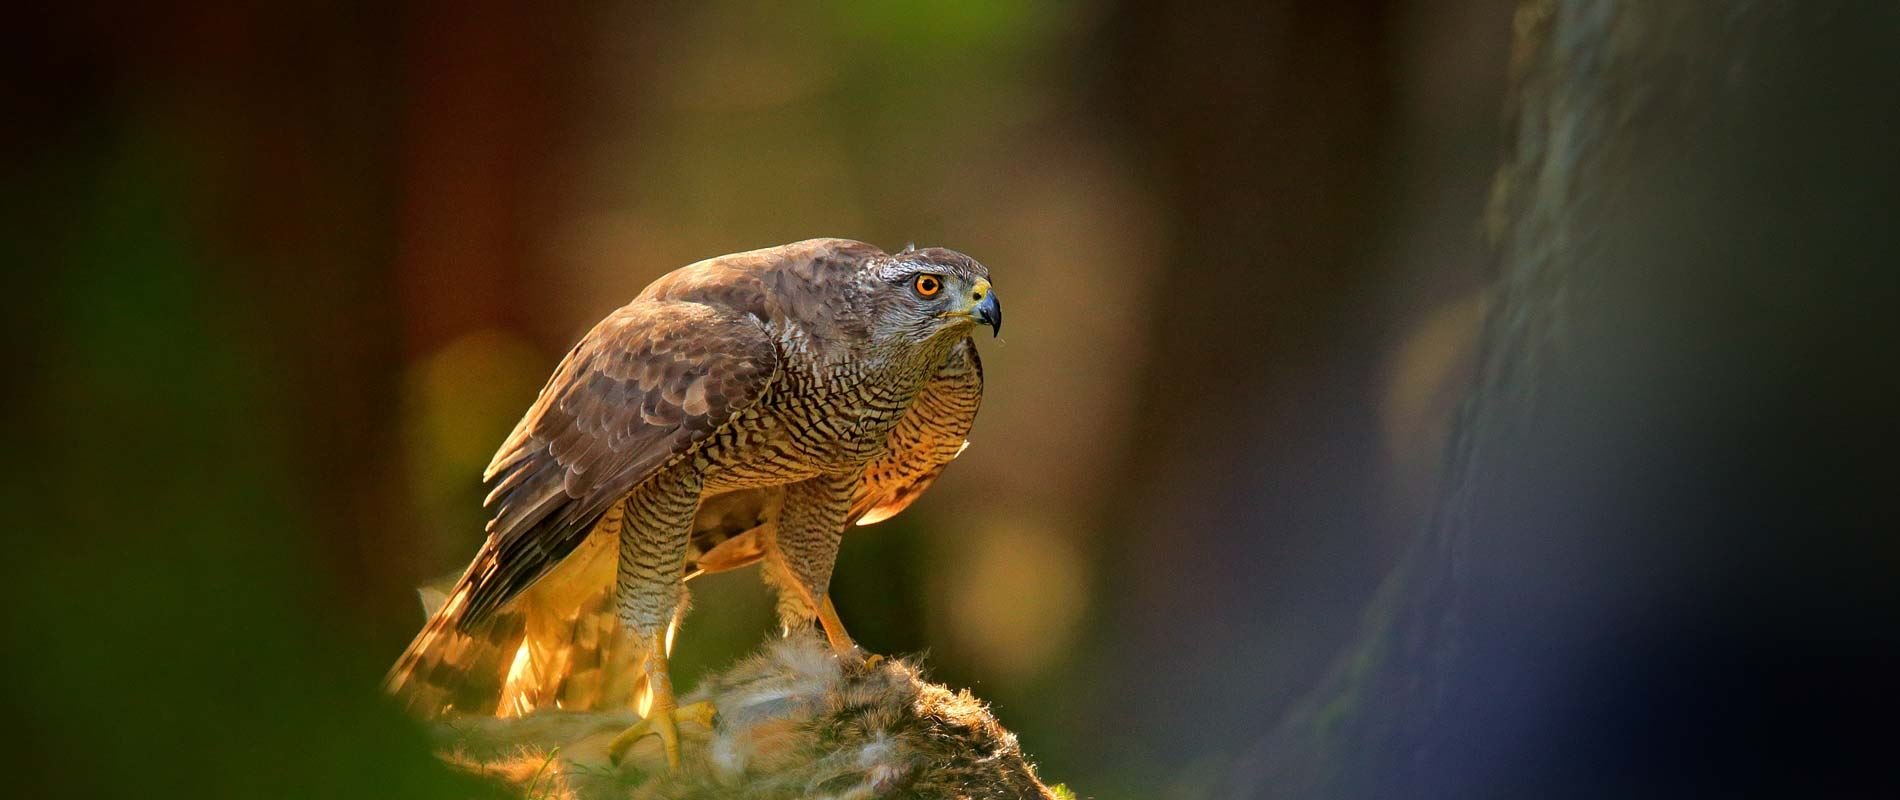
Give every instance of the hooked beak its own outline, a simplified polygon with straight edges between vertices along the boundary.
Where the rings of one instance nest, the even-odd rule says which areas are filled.
[[[987,281],[982,281],[974,288],[973,299],[977,301],[970,311],[972,318],[979,324],[986,324],[992,327],[993,337],[1000,335],[1003,318],[999,299]]]

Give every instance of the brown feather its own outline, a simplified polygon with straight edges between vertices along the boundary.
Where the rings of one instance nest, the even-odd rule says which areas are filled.
[[[463,628],[474,625],[529,586],[576,548],[601,515],[659,467],[687,452],[764,393],[776,368],[775,348],[755,317],[694,302],[653,300],[644,296],[604,319],[564,360],[522,423],[494,459],[491,502],[496,509],[488,540],[470,572],[468,606],[456,623]],[[697,415],[682,408],[690,386]]]
[[[813,240],[703,261],[668,274],[602,322],[570,351],[484,472],[492,516],[488,538],[470,566],[390,673],[389,686],[425,715],[458,711],[511,714],[551,704],[574,710],[628,702],[639,679],[637,650],[614,613],[619,501],[651,475],[697,450],[771,392],[783,365],[765,321],[793,320],[808,341],[853,341],[865,335],[866,309],[837,299],[836,282],[884,253],[871,246],[846,240]],[[883,455],[867,465],[852,499],[851,520],[864,524],[893,515],[915,501],[963,446],[983,388],[974,343],[964,338],[893,429]],[[784,495],[783,487],[745,489],[703,498],[681,569],[686,576],[738,568],[760,560]],[[983,270],[964,255],[932,249],[911,254],[950,262],[952,271]]]
[[[965,447],[983,392],[982,367],[974,343],[966,339],[960,343],[890,434],[886,455],[868,465],[855,497],[849,520],[856,525],[870,525],[893,517],[917,499]]]
[[[624,633],[614,614],[613,573],[620,521],[617,508],[604,517],[582,545],[544,580],[524,591],[504,608],[473,626],[457,627],[470,585],[464,576],[388,674],[384,688],[400,697],[412,711],[428,718],[450,713],[515,716],[537,708],[558,707],[577,710],[627,707],[639,682],[639,644]]]

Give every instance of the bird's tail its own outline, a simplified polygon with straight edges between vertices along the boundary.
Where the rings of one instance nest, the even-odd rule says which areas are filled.
[[[445,592],[427,587],[421,590],[429,621],[387,674],[384,686],[415,714],[432,718],[451,713],[501,717],[520,716],[539,708],[580,710],[628,708],[644,684],[642,645],[617,622],[614,599],[616,535],[599,529],[555,569],[483,621],[465,627],[462,622],[473,579],[466,573]]]
[[[424,587],[421,591],[428,622],[385,677],[385,688],[413,712],[428,719],[451,713],[501,717],[522,716],[536,709],[603,710],[636,707],[646,712],[645,647],[616,617],[615,589],[621,508],[617,505],[598,522],[585,541],[552,570],[487,617],[471,625],[464,621],[476,567],[488,561],[480,555],[460,578],[444,588]],[[778,496],[750,489],[709,498],[700,508],[682,569],[685,578],[740,568],[761,560]]]

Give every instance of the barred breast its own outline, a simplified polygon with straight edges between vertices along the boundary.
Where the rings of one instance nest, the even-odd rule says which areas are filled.
[[[823,474],[857,471],[886,454],[892,434],[930,376],[930,369],[908,364],[882,365],[852,360],[821,360],[800,352],[801,340],[793,339],[786,343],[788,363],[803,365],[784,369],[762,400],[701,449],[705,494],[781,485]]]
[[[965,448],[983,393],[982,369],[973,341],[961,341],[923,391],[919,393],[889,435],[885,453],[867,465],[850,516],[858,525],[868,525],[888,518],[903,510],[932,484],[937,476]]]
[[[859,524],[871,524],[897,514],[923,493],[964,446],[983,394],[981,366],[974,343],[967,339],[957,344],[889,427],[885,443],[876,457],[864,464],[849,518]],[[761,446],[750,439],[742,446],[773,455],[732,461],[709,483],[692,536],[686,560],[688,575],[736,569],[756,561],[762,553],[756,532],[771,520],[784,483],[812,475],[810,466],[797,461],[798,450],[788,445]],[[775,416],[748,423],[744,430],[765,432],[765,440],[784,434],[785,423]],[[755,486],[728,488],[752,482]]]

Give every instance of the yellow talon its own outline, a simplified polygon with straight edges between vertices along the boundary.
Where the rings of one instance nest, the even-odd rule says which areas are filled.
[[[667,756],[669,769],[676,772],[680,769],[680,754],[677,724],[682,721],[690,721],[709,728],[713,725],[717,711],[710,701],[700,701],[682,706],[662,714],[657,707],[649,712],[649,716],[619,734],[609,746],[609,754],[613,764],[618,765],[623,761],[628,750],[642,738],[648,735],[655,735],[660,737]]]
[[[865,651],[859,647],[845,629],[828,594],[820,601],[818,613],[820,624],[837,656],[848,663],[854,662],[867,669],[873,668],[883,661],[884,656],[873,654],[867,656]]]
[[[651,694],[651,705],[644,719],[623,731],[609,744],[608,753],[613,764],[619,765],[635,742],[648,735],[657,735],[661,740],[669,769],[677,773],[681,767],[681,758],[678,725],[679,720],[690,720],[710,728],[716,714],[714,706],[708,701],[695,702],[683,707],[676,706],[669,673],[663,634],[657,634],[650,644],[647,672]]]

